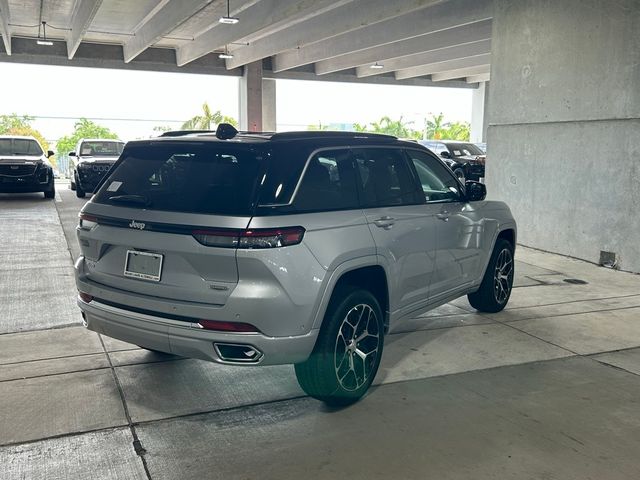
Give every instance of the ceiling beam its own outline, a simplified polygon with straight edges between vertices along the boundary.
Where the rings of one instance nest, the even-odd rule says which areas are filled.
[[[484,54],[470,57],[440,62],[399,70],[395,72],[395,78],[399,80],[404,79],[436,74],[442,72],[490,64],[490,54]]]
[[[134,36],[124,43],[123,47],[125,63],[128,63],[145,50],[150,47],[164,36],[176,28],[213,0],[170,0],[165,4],[136,29]]]
[[[435,82],[439,82],[447,80],[451,80],[460,78],[489,73],[490,69],[490,64],[480,65],[473,67],[457,69],[439,73],[431,75],[431,79]]]
[[[466,82],[470,84],[475,83],[477,83],[486,82],[490,80],[490,73],[485,73],[483,74],[473,75],[466,77]]]
[[[306,45],[362,28],[364,26],[377,24],[395,16],[418,11],[426,5],[437,3],[438,0],[355,0],[345,5],[331,10],[326,13],[297,24],[285,30],[263,38],[258,42],[247,47],[242,47],[234,51],[234,58],[226,62],[230,68],[241,66],[266,57],[292,49],[301,48]],[[478,0],[484,2],[490,0]]]
[[[384,68],[374,69],[370,68],[370,64],[365,66],[361,66],[356,69],[356,73],[358,77],[366,77],[404,69],[428,65],[480,55],[491,53],[491,40],[482,40],[482,41],[449,47],[423,53],[385,60],[379,63]]]
[[[67,46],[68,58],[72,59],[76,52],[85,34],[97,12],[103,0],[76,0],[74,11],[72,18],[70,31],[67,37]]]
[[[240,22],[234,25],[217,25],[198,36],[195,40],[177,49],[176,57],[178,66],[182,66],[215,50],[241,40],[247,42],[256,40],[263,36],[279,31],[332,9],[351,2],[351,0],[262,0],[253,4],[242,12],[232,11],[232,14],[240,17]]]
[[[380,48],[381,53],[388,58],[434,49],[425,46],[426,35],[465,25],[490,19],[493,12],[491,0],[451,0],[423,8],[419,10],[390,18],[382,22],[342,33],[336,36],[308,45],[276,55],[274,68],[280,70],[301,64],[316,63],[318,75],[366,64],[371,56],[372,48]],[[490,34],[490,20],[479,27],[485,35]],[[450,36],[451,43],[439,43],[440,47],[461,43]],[[392,53],[398,42],[401,49],[396,53]]]
[[[11,55],[11,35],[9,27],[10,12],[8,2],[8,0],[0,0],[0,34],[2,37],[7,55]]]
[[[317,71],[330,73],[356,67],[368,65],[378,62],[385,62],[389,59],[394,59],[421,53],[434,51],[440,49],[474,42],[491,38],[491,20],[484,21],[467,24],[461,26],[422,35],[365,49],[355,52],[320,61],[316,65]],[[282,55],[286,55],[290,52],[286,52]]]

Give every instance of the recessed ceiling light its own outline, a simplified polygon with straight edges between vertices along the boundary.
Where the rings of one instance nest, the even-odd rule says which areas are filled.
[[[381,69],[385,67],[377,62],[369,67],[372,69]]]

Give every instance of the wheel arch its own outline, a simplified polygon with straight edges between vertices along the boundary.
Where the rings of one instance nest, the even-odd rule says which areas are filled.
[[[329,283],[317,312],[314,322],[313,328],[320,328],[327,310],[333,301],[335,301],[348,287],[357,287],[365,289],[369,291],[375,296],[379,303],[384,316],[385,332],[389,329],[389,285],[385,269],[380,264],[372,262],[375,257],[369,260],[364,262],[348,262],[339,266],[333,273],[330,278]]]

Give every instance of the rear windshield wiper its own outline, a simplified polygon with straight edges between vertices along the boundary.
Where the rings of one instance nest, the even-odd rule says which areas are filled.
[[[143,195],[123,194],[125,195],[118,195],[109,197],[110,202],[111,201],[125,203],[129,203],[141,205],[148,207],[151,203],[147,197]]]

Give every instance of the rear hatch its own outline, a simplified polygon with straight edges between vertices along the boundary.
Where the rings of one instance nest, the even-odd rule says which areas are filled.
[[[140,294],[174,300],[219,305],[224,305],[239,279],[235,253],[237,232],[247,228],[252,217],[257,188],[263,175],[265,157],[261,145],[225,142],[173,140],[129,144],[93,199],[83,208],[78,234],[89,280],[100,284]]]

